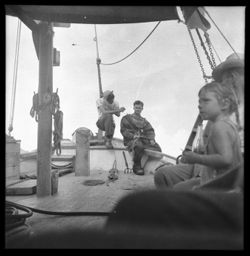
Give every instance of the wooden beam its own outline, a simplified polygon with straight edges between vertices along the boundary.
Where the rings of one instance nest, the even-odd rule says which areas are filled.
[[[110,24],[127,23],[150,22],[164,20],[177,20],[179,19],[176,6],[100,6],[77,5],[79,6],[70,5],[19,5],[23,12],[30,17],[36,20],[40,20],[49,22],[89,24]],[[7,10],[6,15],[13,15],[13,12]]]
[[[9,5],[5,7],[10,10],[14,13],[15,17],[16,16],[29,28],[33,31],[36,31],[34,30],[38,29],[38,24],[31,18],[25,14],[23,10],[19,6],[15,5]]]
[[[53,61],[53,35],[52,24],[48,23],[40,23],[39,26],[39,89],[38,87],[39,104],[40,108],[38,122],[38,136],[37,159],[37,197],[47,196],[51,195],[51,150],[52,128],[52,115],[50,109],[50,105],[51,95],[53,91],[52,75]]]

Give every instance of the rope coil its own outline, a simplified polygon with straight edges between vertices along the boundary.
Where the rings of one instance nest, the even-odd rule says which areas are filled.
[[[61,141],[63,137],[63,113],[60,109],[60,99],[58,93],[58,88],[55,93],[48,93],[44,94],[43,100],[42,104],[39,104],[39,97],[38,93],[34,93],[32,100],[32,106],[30,110],[30,114],[32,118],[35,117],[36,122],[38,122],[39,114],[42,111],[47,107],[49,107],[51,115],[54,117],[54,122],[53,141],[53,145],[52,151],[54,154],[55,150],[57,155],[61,155]]]
[[[17,227],[24,224],[26,219],[27,218],[31,216],[33,214],[31,210],[23,206],[14,204],[15,203],[10,202],[6,202],[5,209],[5,215],[6,223],[5,227],[6,231]],[[20,214],[18,210],[25,212],[25,213]]]

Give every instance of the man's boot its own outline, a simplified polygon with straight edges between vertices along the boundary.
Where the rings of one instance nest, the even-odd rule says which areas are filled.
[[[139,164],[135,163],[134,162],[133,168],[133,172],[137,175],[144,175],[144,171]]]
[[[111,142],[113,140],[109,138],[106,138],[106,140],[105,145],[107,149],[113,149],[113,146]]]

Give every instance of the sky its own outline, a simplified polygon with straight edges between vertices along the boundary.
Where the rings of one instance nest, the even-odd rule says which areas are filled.
[[[155,31],[137,51],[124,61],[114,65],[100,66],[103,91],[108,90],[113,90],[120,107],[124,106],[127,110],[118,117],[114,117],[116,125],[114,137],[122,139],[120,132],[120,121],[122,116],[133,111],[133,101],[138,100],[144,101],[144,109],[142,114],[154,127],[156,135],[156,140],[160,145],[164,153],[176,157],[181,154],[181,150],[185,147],[198,113],[198,91],[205,84],[186,26],[176,20],[162,21]],[[98,131],[96,124],[98,116],[96,105],[96,101],[99,96],[98,76],[96,62],[96,47],[94,39],[95,33],[94,24],[71,24],[70,28],[54,27],[53,46],[60,51],[60,66],[53,66],[53,92],[58,88],[61,110],[63,114],[63,139],[72,139],[72,135],[77,128],[84,127],[90,129],[94,135]],[[39,64],[33,43],[31,31],[22,22],[17,77],[12,137],[21,141],[21,149],[28,151],[37,149],[38,124],[30,115],[33,93],[38,91],[38,78]],[[149,22],[147,23],[117,24],[96,25],[101,63],[113,63],[125,57],[142,42],[158,22]],[[245,7],[241,6],[214,6],[204,7],[237,53],[244,53],[245,41]],[[6,15],[6,115],[5,130],[7,135],[10,121],[11,98],[13,85],[14,64],[18,18]],[[213,45],[221,60],[225,60],[233,51],[209,18],[205,15],[212,27],[208,32]],[[194,30],[193,34],[206,74],[211,76],[211,69]],[[221,62],[214,53],[217,66]]]

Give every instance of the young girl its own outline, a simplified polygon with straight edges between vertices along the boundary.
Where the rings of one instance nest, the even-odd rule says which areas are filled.
[[[242,156],[240,148],[240,139],[237,128],[234,123],[230,119],[230,115],[235,112],[237,112],[237,106],[238,104],[236,96],[231,87],[226,87],[216,82],[212,82],[202,87],[199,93],[199,109],[201,117],[205,120],[211,121],[212,125],[208,137],[204,155],[192,152],[184,152],[183,155],[182,162],[192,164],[196,163],[206,166],[201,173],[201,184],[210,180],[230,169],[237,167],[242,161]]]
[[[154,181],[157,188],[191,189],[195,186],[198,186],[207,182],[213,179],[217,176],[241,164],[243,160],[240,148],[240,139],[237,128],[234,123],[230,119],[230,115],[237,110],[237,99],[231,87],[222,86],[222,85],[216,82],[211,82],[202,87],[199,93],[199,109],[202,120],[210,120],[210,127],[207,139],[205,145],[205,153],[201,154],[189,151],[184,151],[181,161],[183,163],[173,166],[164,166],[155,171]],[[202,170],[195,174],[194,164],[199,164],[203,166]]]

